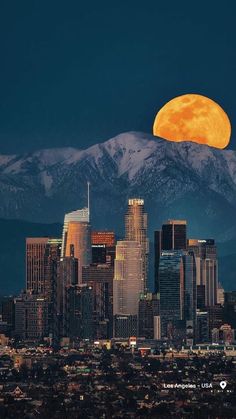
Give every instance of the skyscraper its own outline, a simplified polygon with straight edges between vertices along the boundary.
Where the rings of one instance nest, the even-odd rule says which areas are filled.
[[[65,248],[65,257],[70,257],[71,253],[72,245],[73,247],[73,252],[74,258],[78,259],[78,283],[80,284],[82,281],[82,267],[91,264],[91,228],[90,224],[86,222],[74,221],[69,221],[68,225]]]
[[[144,337],[148,339],[154,339],[154,318],[159,316],[160,312],[160,299],[159,294],[145,293],[140,295],[139,308],[138,322],[139,326],[138,331],[140,337]]]
[[[125,216],[125,241],[135,241],[140,243],[141,247],[142,269],[142,273],[144,284],[144,289],[147,289],[148,275],[148,263],[149,245],[149,241],[147,235],[147,214],[144,209],[144,200],[138,198],[128,199],[128,210]]]
[[[57,274],[57,266],[60,258],[61,246],[61,239],[44,237],[40,237],[36,238],[26,238],[26,289],[27,291],[41,294],[50,299],[53,292]]]
[[[66,314],[66,336],[70,337],[73,341],[77,339],[89,339],[93,338],[93,300],[92,291],[91,287],[90,287],[85,284],[80,285],[71,285],[66,288],[66,295],[67,299],[66,306],[67,307]]]
[[[187,232],[187,224],[186,220],[175,220],[169,219],[166,223],[162,225],[162,250],[185,250],[187,246],[187,240],[186,236]]]
[[[189,331],[191,325],[192,335],[194,335],[196,327],[196,305],[197,301],[196,290],[196,268],[194,254],[181,250],[167,250],[161,252],[159,268],[160,294],[160,311],[162,336],[172,338],[173,340],[175,327],[180,328],[181,320],[183,328],[188,324]]]
[[[49,334],[55,337],[56,332],[55,328],[56,324],[55,320],[57,309],[57,294],[59,266],[61,247],[61,239],[53,238],[26,238],[26,291],[29,295],[26,299],[25,295],[21,303],[26,307],[28,306],[31,308],[35,303],[40,308],[43,303],[47,309],[47,326]],[[39,309],[37,316],[41,315]],[[37,318],[37,324],[39,324],[38,316]]]
[[[68,316],[67,309],[68,311],[67,300],[67,291],[69,287],[73,286],[78,285],[78,259],[74,258],[73,251],[70,257],[66,257],[60,260],[59,273],[59,280],[57,284],[57,305],[56,314],[57,312],[56,321],[56,328],[58,337],[62,337],[67,336],[68,330],[67,324],[68,322]]]
[[[40,295],[28,292],[29,293],[22,293],[19,297],[15,299],[15,332],[16,336],[22,339],[31,340],[39,340],[46,336],[49,336],[50,331],[49,328],[49,304],[47,299]]]
[[[186,220],[175,220],[171,219],[162,225],[162,229],[154,232],[154,255],[155,259],[154,266],[154,276],[155,276],[154,280],[155,292],[159,292],[159,264],[161,251],[166,250],[186,250],[187,244],[187,224]]]
[[[95,334],[95,337],[99,339],[102,338],[108,338],[112,337],[113,323],[112,325],[113,315],[113,307],[112,303],[113,293],[113,284],[114,270],[113,266],[106,264],[93,264],[89,266],[84,266],[82,269],[82,278],[83,284],[87,284],[91,288],[93,296],[93,322]]]
[[[64,221],[62,239],[61,259],[67,257],[71,257],[72,253],[74,258],[78,259],[78,283],[80,284],[82,281],[82,266],[89,265],[91,262],[91,236],[90,213],[89,190],[89,182],[88,184],[88,206],[82,209],[74,211],[70,213],[65,214]]]
[[[217,302],[218,278],[218,270],[217,251],[215,243],[213,239],[188,239],[188,249],[194,252],[196,261],[197,269],[197,285],[202,287],[198,287],[199,293],[204,285],[205,291],[205,306],[214,306]]]
[[[110,265],[114,265],[115,253],[115,233],[112,231],[92,231],[91,239],[92,249],[92,263],[98,264],[102,264],[105,263]]]
[[[103,244],[107,246],[107,247],[111,247],[115,246],[115,233],[112,231],[92,231],[91,237],[91,241],[92,245],[99,244]]]
[[[168,337],[173,340],[174,334],[174,329],[177,321],[184,319],[184,279],[183,252],[179,250],[171,250],[169,251],[162,251],[160,256],[159,269],[160,304],[161,328],[161,333],[163,337]]]
[[[130,240],[130,241],[117,241],[116,251],[115,268],[113,286],[113,315],[120,317],[121,321],[123,321],[122,315],[138,317],[139,301],[140,294],[144,292],[143,263],[142,255],[143,249],[139,242]],[[114,324],[118,327],[116,319]],[[116,329],[115,331],[115,337],[116,335]]]

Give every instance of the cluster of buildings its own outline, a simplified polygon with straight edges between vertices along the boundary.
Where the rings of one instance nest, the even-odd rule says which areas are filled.
[[[129,199],[125,220],[125,238],[117,241],[114,231],[93,231],[90,223],[89,192],[88,186],[88,207],[65,214],[62,238],[36,237],[26,239],[26,289],[17,297],[5,297],[1,304],[0,333],[13,337],[18,341],[47,341],[51,345],[70,345],[82,340],[128,339],[133,336],[165,342],[174,345],[192,345],[205,342],[230,343],[235,342],[234,330],[236,326],[236,291],[225,293],[218,281],[217,249],[213,239],[191,239],[187,237],[187,222],[183,220],[168,220],[154,235],[154,287],[149,287],[149,242],[147,230],[147,214],[144,207],[144,200],[139,198]]]

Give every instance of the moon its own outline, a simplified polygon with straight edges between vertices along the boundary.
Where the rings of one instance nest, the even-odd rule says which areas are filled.
[[[196,94],[187,94],[173,98],[160,109],[155,118],[153,128],[153,135],[175,142],[190,141],[201,144],[205,144],[212,147],[223,149],[229,144],[231,132],[231,126],[229,118],[222,108],[214,101],[204,96]]]

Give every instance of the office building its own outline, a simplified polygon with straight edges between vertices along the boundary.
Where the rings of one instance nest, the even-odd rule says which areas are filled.
[[[14,297],[11,296],[7,297],[3,297],[1,303],[1,309],[0,313],[1,313],[2,322],[6,323],[6,324],[12,332],[13,331],[15,326],[15,301]]]
[[[210,337],[211,335],[211,333],[213,329],[219,329],[224,322],[223,315],[224,317],[224,313],[223,308],[220,304],[216,304],[215,306],[210,306],[206,308],[206,310],[208,313],[209,334]]]
[[[92,231],[91,237],[91,241],[92,245],[101,244],[107,245],[105,246],[107,247],[114,247],[115,245],[115,233],[112,231]]]
[[[78,259],[78,283],[80,284],[82,281],[82,266],[89,265],[91,262],[91,236],[90,213],[90,185],[88,181],[88,200],[87,207],[65,214],[63,228],[62,238],[61,259],[72,256],[72,252],[74,258]]]
[[[58,338],[67,336],[68,329],[67,326],[67,289],[71,286],[78,285],[78,259],[74,258],[72,253],[71,257],[65,257],[60,260],[59,273],[59,280],[57,283],[57,294],[56,292],[57,303],[55,324],[55,328],[57,332],[56,334]]]
[[[66,288],[66,313],[65,336],[67,336],[73,341],[84,339],[91,339],[94,337],[93,324],[93,295],[91,287],[90,287],[85,284],[80,285],[71,285]]]
[[[118,316],[117,319],[121,316],[138,316],[140,294],[144,292],[143,266],[142,253],[143,249],[140,243],[136,241],[117,241],[116,254],[113,287],[113,315]],[[136,327],[136,331],[135,335],[137,335],[137,324]],[[115,323],[116,326],[118,319]],[[128,335],[123,337],[129,337]],[[116,329],[115,332],[115,337],[116,335]]]
[[[209,319],[208,312],[206,311],[197,310],[196,315],[196,343],[200,343],[209,342]]]
[[[113,266],[106,264],[97,264],[99,265],[91,264],[93,265],[86,266],[82,268],[82,280],[83,284],[87,284],[91,288],[93,296],[93,324],[95,336],[98,339],[104,339],[112,337],[113,333],[113,284],[114,270]]]
[[[124,338],[137,336],[137,325],[138,319],[137,315],[114,315],[114,325],[115,337],[118,338]]]
[[[147,213],[145,213],[144,204],[144,200],[135,198],[128,200],[128,208],[127,212],[125,216],[125,241],[135,241],[140,243],[141,247],[142,269],[142,273],[144,284],[144,289],[147,290],[148,274],[148,265],[149,245],[149,241],[147,235]]]
[[[173,332],[177,321],[184,319],[184,281],[183,252],[178,250],[173,250],[169,251],[162,251],[160,256],[159,269],[160,302],[161,330],[163,337],[167,337],[170,339],[174,338]]]
[[[65,247],[65,255],[60,258],[69,257],[71,256],[71,250],[73,246],[73,255],[78,261],[78,283],[80,284],[82,281],[82,267],[91,264],[91,228],[90,224],[86,222],[76,221],[70,221],[68,224],[67,229]]]
[[[196,260],[197,270],[197,285],[203,285],[205,288],[205,305],[208,307],[217,304],[218,277],[218,272],[217,251],[215,243],[213,239],[188,239],[188,249],[194,252]],[[198,288],[199,292],[203,289]]]
[[[224,289],[220,282],[218,282],[217,295],[217,304],[221,304],[223,307],[224,303]]]
[[[38,293],[43,295],[50,300],[54,291],[54,288],[56,280],[58,264],[60,259],[61,245],[61,239],[44,237],[40,237],[36,238],[26,238],[26,290],[29,292]]]
[[[188,253],[186,252],[182,257],[183,261],[184,277],[184,319],[189,322],[189,326],[192,320],[192,327],[195,332],[196,321],[197,299],[196,273],[196,266],[194,254],[193,252]]]
[[[155,316],[159,316],[160,310],[160,299],[159,295],[150,293],[141,294],[139,303],[138,326],[138,336],[147,338],[148,339],[154,339],[154,320]]]
[[[159,264],[161,251],[168,250],[186,250],[187,244],[187,224],[186,220],[175,220],[171,219],[162,225],[162,229],[154,232],[154,259],[155,257],[154,266],[154,284],[155,292],[159,292],[159,286],[160,288],[159,279]]]
[[[161,329],[162,336],[170,339],[174,339],[178,335],[179,338],[183,333],[190,335],[190,328],[192,329],[193,339],[196,326],[196,309],[197,305],[196,286],[196,270],[194,254],[193,254],[180,250],[161,251],[159,266],[160,302]]]
[[[224,303],[223,314],[224,322],[229,324],[232,328],[236,330],[236,291],[227,291],[229,292],[224,292]]]
[[[49,336],[50,332],[49,327],[49,304],[47,299],[42,295],[30,293],[22,293],[19,297],[15,299],[15,336],[20,339],[26,340],[39,341],[45,337]]]

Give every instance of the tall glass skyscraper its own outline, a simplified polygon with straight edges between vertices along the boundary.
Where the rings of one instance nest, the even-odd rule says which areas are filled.
[[[120,318],[124,315],[133,316],[138,316],[140,294],[144,291],[143,269],[142,250],[141,244],[136,241],[117,241],[116,254],[113,287],[113,315]],[[119,326],[115,324],[115,328]],[[116,335],[116,328],[115,330],[115,337]]]
[[[194,254],[179,250],[172,250],[168,251],[162,251],[160,257],[159,269],[160,297],[161,332],[163,337],[168,337],[173,339],[176,325],[182,321],[185,328],[186,323],[191,324],[192,334],[195,332],[196,320],[196,305],[197,301],[196,290],[196,267]]]
[[[173,250],[169,251],[162,251],[160,256],[159,267],[160,304],[161,328],[161,336],[166,337],[173,338],[175,323],[180,320],[184,320],[184,280],[183,251]]]
[[[62,240],[61,260],[66,257],[70,257],[72,256],[78,260],[78,283],[81,284],[82,282],[82,266],[90,265],[91,261],[91,229],[90,220],[89,197],[89,183],[88,186],[88,206],[80,210],[77,210],[70,213],[65,214],[64,220]]]
[[[213,306],[217,304],[218,275],[218,271],[217,250],[214,239],[188,239],[188,249],[194,252],[195,257],[197,266],[197,285],[200,291],[204,286],[205,292],[205,306]]]
[[[138,198],[128,199],[128,210],[125,216],[125,240],[130,241],[135,241],[141,244],[141,248],[142,268],[142,272],[144,283],[144,289],[147,290],[148,274],[148,263],[149,245],[149,241],[147,235],[147,214],[144,209],[144,200]]]
[[[155,284],[155,292],[159,292],[159,264],[161,251],[166,250],[186,250],[187,246],[187,224],[186,220],[175,220],[171,219],[162,225],[162,229],[154,232],[154,252],[155,262],[154,266]]]

